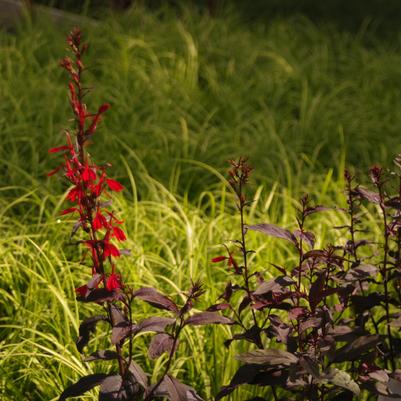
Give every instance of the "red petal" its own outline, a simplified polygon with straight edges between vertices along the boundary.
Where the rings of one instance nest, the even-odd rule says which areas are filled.
[[[110,104],[106,103],[101,106],[100,107],[98,111],[99,114],[106,112],[110,107]]]
[[[89,290],[87,285],[84,285],[80,287],[75,289],[75,290],[80,296],[81,297],[85,297],[88,291]]]
[[[64,145],[63,146],[55,147],[48,150],[48,153],[56,153],[64,150],[68,150],[69,148],[68,146]]]
[[[114,291],[112,290],[117,289],[121,288],[122,284],[121,283],[121,276],[117,274],[113,273],[112,273],[107,280],[106,285],[107,290],[110,291]]]
[[[126,239],[125,232],[118,227],[112,226],[114,236],[117,240],[121,241],[125,241]]]
[[[112,179],[106,179],[106,182],[110,189],[110,190],[118,192],[123,190],[124,188],[119,182]]]
[[[218,263],[227,259],[229,259],[225,256],[219,256],[217,257],[216,257],[211,260],[213,264],[214,263]]]
[[[46,176],[51,176],[57,173],[62,167],[63,166],[59,166],[46,174],[48,175]]]
[[[61,212],[61,215],[64,215],[72,213],[78,210],[76,209],[78,208],[73,207],[71,208],[66,209]]]

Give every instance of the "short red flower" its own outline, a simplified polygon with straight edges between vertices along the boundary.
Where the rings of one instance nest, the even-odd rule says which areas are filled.
[[[106,287],[108,291],[112,291],[116,289],[120,289],[122,286],[121,280],[121,276],[119,274],[111,273],[111,274],[107,280],[106,283]]]
[[[105,259],[110,256],[119,257],[120,255],[120,253],[117,247],[109,242],[105,240],[104,244],[104,248],[103,259]]]
[[[79,294],[80,297],[85,297],[89,290],[88,286],[86,285],[84,285],[75,289],[75,292]]]
[[[118,192],[123,190],[124,188],[118,181],[111,179],[106,179],[106,182],[110,190]]]
[[[124,231],[118,227],[114,226],[112,227],[113,231],[113,234],[116,239],[120,241],[125,241],[126,239],[126,237]]]
[[[108,224],[106,219],[98,210],[93,221],[93,229],[96,231],[103,228],[107,228]]]
[[[219,256],[214,258],[210,261],[213,263],[218,263],[228,259],[228,257],[224,256]]]

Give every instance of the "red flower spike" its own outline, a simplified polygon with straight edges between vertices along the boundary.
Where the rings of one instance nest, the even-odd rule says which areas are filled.
[[[107,280],[106,283],[106,287],[108,291],[112,291],[116,289],[120,289],[122,286],[121,280],[121,276],[119,274],[111,273],[111,274]]]
[[[219,256],[214,258],[210,261],[213,263],[218,263],[228,259],[226,256]]]
[[[124,188],[118,181],[111,179],[106,179],[106,182],[110,190],[118,192],[123,190]]]

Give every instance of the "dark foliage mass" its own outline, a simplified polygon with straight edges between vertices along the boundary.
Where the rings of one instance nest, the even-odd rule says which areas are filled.
[[[232,341],[248,341],[254,350],[236,356],[242,364],[228,385],[221,388],[216,400],[222,399],[242,384],[270,387],[273,400],[352,400],[365,391],[372,399],[385,400],[401,397],[400,343],[399,339],[401,294],[400,280],[401,268],[401,186],[400,157],[395,160],[397,172],[388,172],[376,166],[369,169],[373,188],[367,189],[356,184],[353,176],[346,170],[345,176],[348,210],[336,209],[335,213],[348,213],[348,224],[334,228],[344,231],[345,244],[337,245],[330,244],[321,249],[316,247],[316,235],[308,217],[331,209],[320,205],[312,205],[307,195],[301,198],[296,219],[297,228],[292,231],[267,223],[249,225],[245,223],[244,211],[250,204],[244,192],[251,170],[244,158],[231,162],[230,184],[235,194],[240,218],[240,238],[225,246],[227,253],[211,260],[216,263],[227,261],[234,277],[229,281],[221,298],[224,302],[211,308],[229,311],[235,321],[237,333],[225,343],[228,347]],[[249,264],[250,252],[246,240],[248,230],[286,241],[297,256],[297,263],[286,266],[272,265],[279,274],[275,277],[266,281],[256,267]],[[369,223],[364,221],[364,208],[370,203],[377,209],[382,221],[383,242],[379,244],[369,241]],[[239,248],[240,257],[234,257]],[[264,399],[257,396],[254,401]]]

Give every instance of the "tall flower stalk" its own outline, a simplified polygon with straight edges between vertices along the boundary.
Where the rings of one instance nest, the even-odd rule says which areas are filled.
[[[118,364],[118,373],[98,373],[85,376],[62,392],[59,401],[82,395],[96,386],[100,386],[99,401],[120,400],[143,400],[150,401],[158,397],[168,398],[172,401],[203,401],[193,388],[182,383],[170,373],[179,343],[179,337],[185,326],[212,324],[231,324],[232,320],[211,311],[195,313],[189,316],[196,301],[204,292],[201,283],[193,282],[184,297],[183,305],[179,306],[174,301],[153,288],[145,287],[134,290],[123,281],[114,261],[127,251],[119,248],[119,244],[127,239],[121,227],[123,221],[118,218],[111,208],[111,193],[123,191],[123,187],[119,182],[108,177],[107,171],[111,164],[97,165],[87,150],[87,145],[96,135],[96,131],[103,114],[111,107],[106,103],[100,106],[95,113],[90,112],[83,100],[89,91],[83,84],[83,77],[85,69],[82,59],[88,48],[87,44],[82,42],[82,35],[80,29],[74,29],[68,37],[67,42],[73,57],[65,57],[60,64],[70,74],[69,99],[74,116],[75,126],[73,132],[66,130],[66,144],[52,148],[49,153],[63,153],[63,162],[47,175],[51,176],[59,171],[70,186],[66,199],[72,204],[62,211],[62,215],[76,216],[76,221],[72,230],[71,241],[80,229],[83,236],[74,243],[86,247],[85,260],[89,259],[89,266],[92,277],[87,283],[76,288],[77,299],[82,302],[92,302],[104,307],[106,314],[92,316],[81,323],[76,344],[79,352],[83,353],[98,322],[104,321],[109,324],[111,331],[111,343],[116,350],[99,350],[84,358],[86,362],[101,360],[116,360]],[[155,384],[149,383],[148,376],[133,359],[133,349],[136,336],[147,332],[156,333],[149,342],[147,356],[151,361],[167,355],[164,371],[157,376]],[[133,302],[138,299],[144,301],[152,306],[169,314],[169,316],[150,316],[136,322],[133,319]]]

